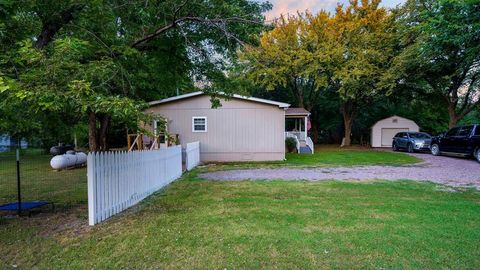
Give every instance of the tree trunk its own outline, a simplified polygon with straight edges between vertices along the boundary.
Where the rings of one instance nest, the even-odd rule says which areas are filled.
[[[77,13],[81,11],[85,7],[82,5],[74,4],[65,10],[61,11],[59,17],[53,17],[41,18],[42,22],[42,30],[33,45],[37,48],[42,48],[49,44],[60,29],[72,21]]]
[[[96,151],[98,150],[97,145],[97,133],[96,120],[96,116],[94,112],[89,112],[88,115],[88,133],[89,149],[91,152]]]
[[[99,118],[100,124],[100,128],[98,136],[98,144],[99,148],[101,151],[105,151],[108,150],[107,139],[107,134],[109,123],[109,116],[105,114],[102,114]]]
[[[317,123],[315,121],[311,121],[312,127],[313,142],[316,144],[318,143],[319,134],[318,129]]]
[[[344,114],[344,138],[342,146],[350,146],[351,144],[351,132],[352,128],[353,118],[352,116],[348,114]]]
[[[345,101],[342,107],[342,111],[344,123],[344,139],[342,142],[342,147],[351,145],[351,134],[353,121],[355,113],[354,106],[354,104],[350,101]]]
[[[456,111],[456,104],[454,103],[450,103],[448,104],[449,122],[449,128],[453,128],[453,127],[457,126],[458,122],[460,119],[460,118]]]

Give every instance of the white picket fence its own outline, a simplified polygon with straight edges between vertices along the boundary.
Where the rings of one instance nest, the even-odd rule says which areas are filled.
[[[186,154],[186,168],[187,170],[191,170],[200,164],[200,144],[197,140],[197,142],[188,143],[185,150]]]
[[[181,146],[174,146],[159,150],[124,152],[110,152],[90,153],[87,160],[89,225],[95,225],[137,203],[156,191],[167,185],[182,175],[182,157]]]

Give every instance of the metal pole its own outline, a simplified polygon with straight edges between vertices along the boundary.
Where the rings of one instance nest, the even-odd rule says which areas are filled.
[[[17,148],[16,151],[16,160],[17,178],[17,186],[18,204],[18,215],[20,215],[22,210],[21,197],[21,192],[20,173],[20,155],[19,148]]]

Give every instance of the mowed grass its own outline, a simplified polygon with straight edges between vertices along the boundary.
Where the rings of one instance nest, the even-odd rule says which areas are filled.
[[[357,166],[380,165],[398,166],[409,165],[421,162],[419,158],[403,153],[384,151],[379,151],[364,147],[342,148],[330,146],[324,146],[320,147],[316,147],[314,155],[291,153],[286,153],[285,157],[286,161],[258,162],[246,162],[224,163],[215,163],[222,167],[214,169],[227,169],[261,167],[346,167]]]
[[[78,205],[72,208],[65,208],[55,213],[45,212],[32,217],[12,218],[0,217],[0,269],[251,269],[323,269],[327,268],[476,269],[480,267],[480,192],[471,190],[456,191],[432,184],[409,181],[385,182],[381,181],[363,182],[328,181],[322,182],[287,181],[258,181],[220,182],[198,179],[197,175],[202,171],[233,168],[239,166],[345,166],[386,164],[393,165],[411,164],[420,161],[405,154],[353,149],[344,150],[321,148],[313,156],[288,154],[286,162],[275,163],[228,164],[197,169],[129,210],[94,227],[87,226],[85,169],[56,172],[48,167],[49,156],[31,155],[30,171],[22,173],[32,181],[26,186],[47,198],[51,198],[65,205]],[[15,170],[10,166],[0,166],[0,175],[11,177]],[[0,189],[1,199],[8,195],[1,185]]]
[[[51,156],[36,149],[30,149],[21,151],[20,167],[21,187],[23,201],[32,200],[44,200],[56,203],[57,206],[66,207],[87,203],[87,186],[86,167],[80,168],[57,171],[53,170],[50,166],[50,162]],[[0,153],[0,204],[17,201],[17,183],[16,160],[14,151],[13,152]]]
[[[477,191],[447,192],[433,184],[408,181],[387,182],[375,181],[365,183],[332,181],[323,182],[267,181],[216,182],[197,179],[195,171],[144,201],[140,205],[93,228],[86,226],[86,216],[42,214],[29,219],[4,220],[0,227],[0,260],[8,270],[14,264],[17,268],[60,269],[314,269],[334,268],[443,269],[480,269],[480,195]]]
[[[341,149],[329,149],[331,148],[323,149],[319,148],[313,155],[301,155],[294,153],[287,153],[285,163],[288,165],[303,166],[309,167],[314,166],[351,166],[374,165],[404,165],[416,163],[420,161],[418,158],[402,153],[398,153],[382,151]]]

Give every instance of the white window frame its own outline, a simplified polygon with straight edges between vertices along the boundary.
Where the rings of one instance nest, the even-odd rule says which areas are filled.
[[[208,123],[207,118],[206,116],[193,116],[192,119],[192,132],[197,133],[203,133],[207,132],[208,127]],[[205,120],[205,130],[195,130],[195,119],[201,119]]]

